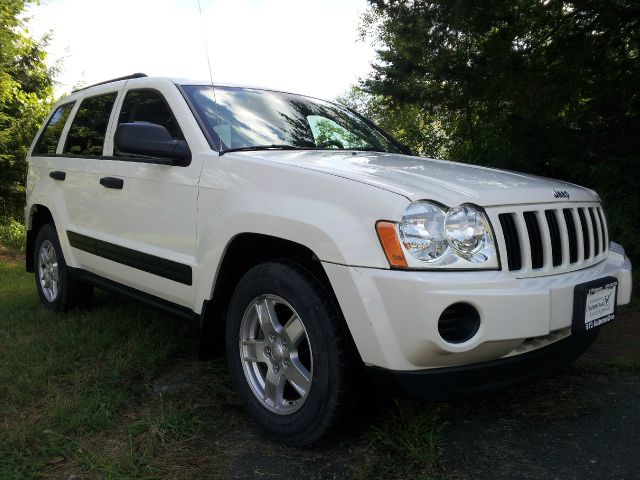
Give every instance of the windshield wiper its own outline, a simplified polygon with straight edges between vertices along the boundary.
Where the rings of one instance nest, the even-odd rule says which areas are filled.
[[[349,150],[367,152],[369,152],[389,153],[388,151],[380,148],[372,147],[362,147],[358,148],[348,148],[344,150]]]
[[[251,151],[268,150],[272,149],[277,150],[292,150],[303,149],[303,147],[296,146],[287,144],[272,144],[268,145],[261,145],[242,147],[225,149],[220,152],[220,155],[230,152]]]

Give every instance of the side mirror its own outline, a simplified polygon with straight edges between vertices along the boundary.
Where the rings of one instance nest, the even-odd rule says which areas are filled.
[[[122,123],[118,125],[115,135],[115,150],[124,153],[168,160],[165,162],[157,162],[173,165],[186,165],[191,159],[191,152],[185,140],[175,140],[164,126],[152,123],[142,122],[136,122],[134,123]]]

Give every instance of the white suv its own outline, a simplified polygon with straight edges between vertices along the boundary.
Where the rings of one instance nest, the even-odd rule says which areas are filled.
[[[372,123],[341,105],[277,91],[135,75],[78,90],[58,102],[31,146],[27,187],[27,270],[35,272],[38,294],[46,307],[59,311],[91,301],[92,285],[125,293],[198,323],[204,346],[224,338],[234,386],[255,421],[276,437],[297,445],[313,442],[345,412],[355,393],[359,372],[364,371],[387,392],[429,399],[448,398],[512,384],[571,361],[591,344],[601,325],[614,319],[616,306],[630,302],[632,268],[621,246],[609,241],[605,216],[596,192],[575,185],[524,174],[416,157]]]

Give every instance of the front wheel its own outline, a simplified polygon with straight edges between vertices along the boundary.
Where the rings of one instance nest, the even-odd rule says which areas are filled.
[[[227,321],[227,350],[232,380],[249,413],[257,423],[271,435],[287,443],[300,446],[314,442],[345,413],[351,367],[348,352],[348,343],[340,317],[323,287],[299,265],[288,263],[270,262],[256,266],[243,277],[233,295]]]

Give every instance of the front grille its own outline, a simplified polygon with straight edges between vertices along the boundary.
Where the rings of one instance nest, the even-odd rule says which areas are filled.
[[[542,236],[537,218],[537,213],[534,211],[525,211],[523,214],[528,234],[530,245],[532,268],[537,269],[542,268],[544,260],[543,257],[543,243]]]
[[[585,208],[579,208],[578,211],[582,233],[583,242],[584,248],[584,258],[587,259],[589,258],[591,250],[590,246],[591,246],[589,231],[587,224],[586,216],[584,212]]]
[[[504,268],[522,276],[558,273],[580,269],[603,260],[608,252],[608,235],[604,213],[599,204],[586,204],[582,203],[560,208],[544,208],[534,209],[529,206],[519,208],[509,207],[496,209],[501,232],[498,233]]]
[[[576,263],[578,259],[578,240],[576,226],[572,209],[564,208],[563,213],[564,219],[567,226],[567,230],[569,245],[570,259],[570,263]]]
[[[545,210],[545,215],[550,234],[552,255],[552,265],[556,267],[562,264],[562,241],[558,222],[555,210]]]
[[[504,233],[506,248],[508,253],[507,257],[509,270],[519,270],[521,267],[521,260],[520,243],[514,217],[512,214],[503,214],[499,216],[502,229]]]

